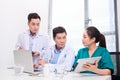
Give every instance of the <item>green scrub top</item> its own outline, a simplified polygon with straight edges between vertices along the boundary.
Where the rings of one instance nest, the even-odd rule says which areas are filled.
[[[98,63],[98,68],[101,69],[110,69],[112,74],[114,70],[114,68],[110,54],[106,48],[98,46],[97,49],[96,49],[91,57],[96,57],[101,56],[101,58],[99,62]],[[77,60],[83,58],[90,58],[88,51],[88,47],[84,47],[86,48],[83,48],[79,50],[74,62],[73,66],[74,68],[77,64]],[[81,73],[92,73],[94,72],[88,71],[84,71]]]

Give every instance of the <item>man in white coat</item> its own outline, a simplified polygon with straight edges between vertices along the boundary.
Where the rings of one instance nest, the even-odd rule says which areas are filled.
[[[75,50],[74,52],[73,48],[71,48],[66,42],[67,40],[66,35],[67,37],[67,32],[66,31],[63,27],[59,26],[53,29],[53,40],[55,41],[55,45],[53,45],[51,49],[52,53],[51,51],[51,56],[50,63],[55,64],[60,64],[65,66],[65,70],[67,71],[71,71],[72,67],[75,57]]]
[[[49,42],[50,44],[48,36],[42,35],[39,33],[40,24],[41,20],[41,17],[36,13],[30,13],[28,16],[28,23],[29,29],[24,32],[23,33],[19,35],[17,45],[16,43],[16,48],[19,50],[31,50],[32,52],[33,59],[34,63],[34,68],[37,69],[38,69],[40,64],[38,64],[38,60],[45,60],[43,61],[42,61],[41,65],[48,61],[49,60],[47,56],[49,51]]]

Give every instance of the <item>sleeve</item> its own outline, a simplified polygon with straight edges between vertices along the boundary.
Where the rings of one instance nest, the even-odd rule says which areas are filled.
[[[112,74],[113,70],[114,72],[114,68],[112,60],[110,54],[107,50],[106,48],[104,51],[104,55],[102,56],[101,63],[102,63],[101,68],[104,69],[110,69]]]
[[[17,42],[15,46],[15,49],[18,50],[18,48],[22,46],[22,39],[21,41],[22,37],[21,39],[22,35],[21,33],[18,37]]]
[[[77,56],[75,56],[74,64],[73,65],[73,69],[77,66],[77,62],[80,57],[81,51],[82,50],[79,50]]]

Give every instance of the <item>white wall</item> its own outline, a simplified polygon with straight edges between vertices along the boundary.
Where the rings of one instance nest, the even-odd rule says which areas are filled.
[[[17,39],[18,34],[22,32],[26,29],[27,29],[28,25],[27,27],[27,15],[31,12],[36,12],[40,15],[42,20],[41,23],[41,28],[42,32],[43,32],[47,33],[48,19],[48,10],[49,0],[0,0],[0,67],[6,65],[12,65],[14,63],[13,58],[13,51],[15,48],[15,46]]]
[[[119,41],[119,52],[120,50],[120,0],[117,0],[117,9],[118,21],[118,29]]]

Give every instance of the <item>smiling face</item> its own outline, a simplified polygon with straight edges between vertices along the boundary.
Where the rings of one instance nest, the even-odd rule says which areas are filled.
[[[66,33],[64,32],[62,33],[57,33],[55,37],[54,36],[54,40],[56,44],[58,50],[62,48],[62,46],[63,48],[65,44],[67,39],[66,38]]]
[[[82,42],[84,46],[89,46],[93,44],[95,44],[95,38],[90,38],[90,36],[88,36],[87,31],[88,30],[86,30],[83,35],[83,37]]]
[[[39,18],[35,19],[31,19],[30,23],[29,21],[28,24],[31,34],[36,34],[34,33],[38,32],[40,24],[40,22]]]

